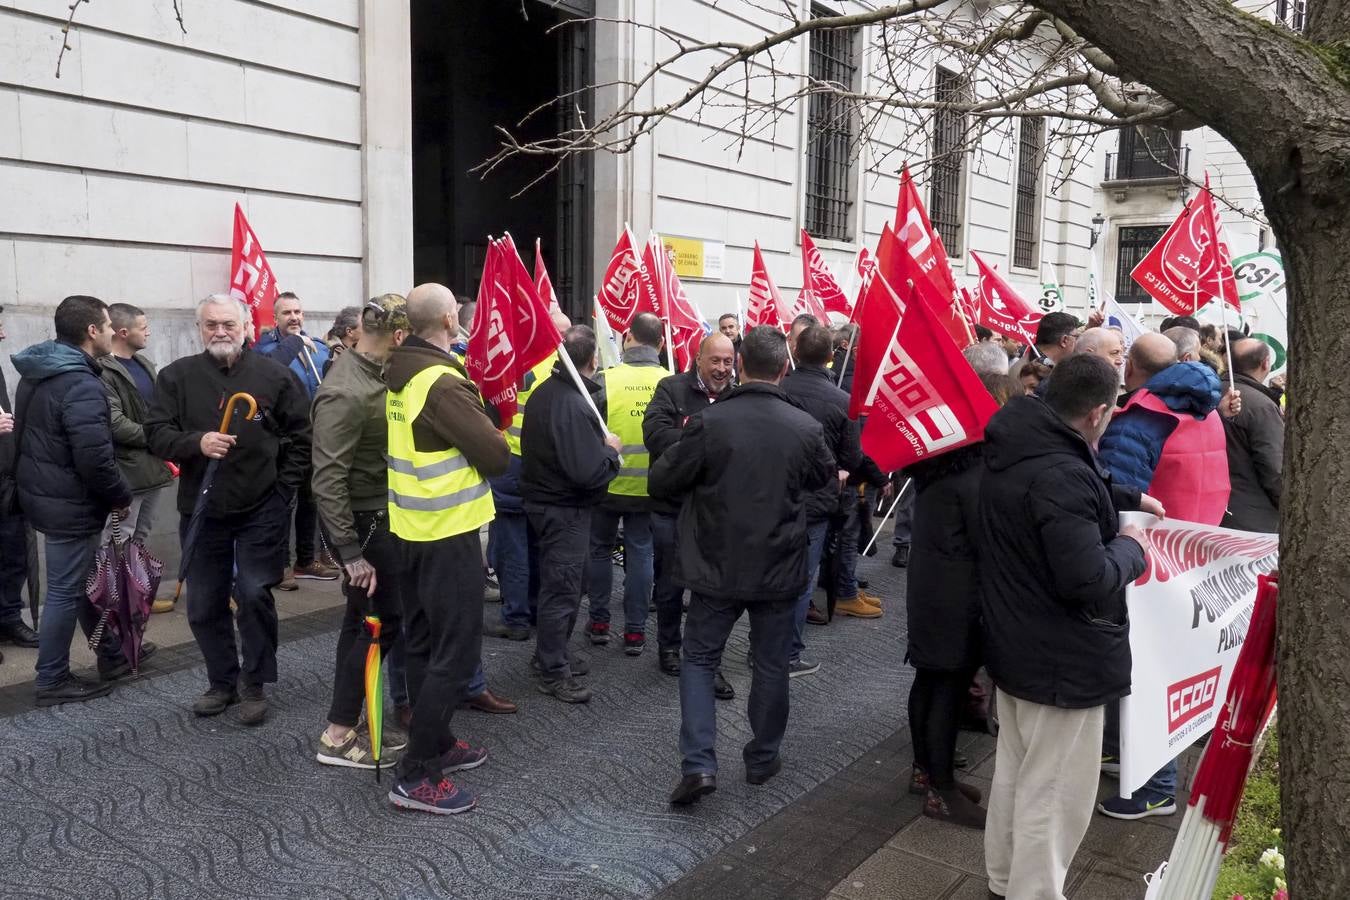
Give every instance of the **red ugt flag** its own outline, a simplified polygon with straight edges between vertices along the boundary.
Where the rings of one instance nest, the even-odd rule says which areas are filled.
[[[760,247],[757,240],[754,245],[753,265],[747,301],[746,328],[764,325],[776,328],[786,333],[790,329],[791,319],[784,319],[787,314],[787,307],[765,264]]]
[[[803,293],[809,292],[823,312],[837,312],[848,316],[852,311],[852,303],[846,296],[807,231],[802,228],[801,233],[803,268]],[[818,315],[822,322],[827,323],[827,319]]]
[[[1044,314],[1025,301],[994,269],[988,266],[973,250],[970,255],[975,259],[979,272],[977,303],[977,322],[1002,334],[1018,336],[1024,343],[1034,346],[1036,326]]]
[[[926,301],[916,293],[897,329],[895,343],[887,348],[881,366],[870,386],[870,415],[862,434],[862,450],[884,471],[896,471],[919,460],[950,451],[981,440],[987,423],[998,407]]]
[[[230,295],[248,305],[251,312],[253,323],[253,339],[257,341],[263,329],[273,325],[273,304],[278,293],[274,273],[257,238],[238,203],[236,203],[233,230]]]
[[[1183,208],[1182,212],[1157,243],[1132,271],[1131,277],[1162,305],[1175,315],[1193,314],[1211,299],[1220,297],[1240,312],[1240,304],[1229,253],[1221,228],[1206,174],[1206,187]]]
[[[517,411],[517,390],[525,373],[556,351],[561,339],[542,300],[511,239],[507,236],[490,244],[485,264],[466,357],[466,368],[487,401],[497,408],[500,422],[509,423]]]
[[[639,311],[651,311],[670,323],[671,346],[666,352],[672,353],[678,372],[687,371],[697,354],[697,348],[704,335],[703,322],[695,312],[671,263],[669,252],[659,236],[651,234],[644,250],[642,265],[650,280],[652,309],[643,308]]]
[[[611,260],[604,273],[597,298],[611,327],[619,332],[625,331],[637,309],[642,281],[639,276],[641,265],[631,233],[626,228],[620,236],[612,253]]]
[[[550,313],[561,312],[560,305],[542,256],[541,240],[536,237],[534,278],[538,296],[547,306]]]

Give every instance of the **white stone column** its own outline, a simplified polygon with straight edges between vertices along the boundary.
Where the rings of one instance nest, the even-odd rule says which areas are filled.
[[[413,218],[410,0],[361,0],[362,105],[363,268],[366,297],[388,292],[407,293],[413,286]]]

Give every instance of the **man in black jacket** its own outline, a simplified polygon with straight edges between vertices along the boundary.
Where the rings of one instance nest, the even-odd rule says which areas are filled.
[[[8,642],[24,648],[38,647],[38,634],[22,620],[23,605],[21,591],[28,578],[27,524],[18,505],[17,488],[13,475],[16,453],[13,408],[2,369],[0,372],[0,642]],[[0,322],[0,343],[6,336],[2,322]],[[0,305],[0,315],[5,311]]]
[[[1279,405],[1265,385],[1271,370],[1272,353],[1270,346],[1257,339],[1245,338],[1233,343],[1232,355],[1236,384],[1241,401],[1240,410],[1235,416],[1223,419],[1227,442],[1231,490],[1227,513],[1222,522],[1223,527],[1265,533],[1277,533],[1279,528],[1279,508],[1282,491],[1282,463],[1284,440],[1284,420]]]
[[[1147,537],[1133,525],[1120,529],[1111,485],[1092,448],[1108,425],[1118,389],[1118,371],[1104,359],[1080,353],[1060,360],[1051,377],[1044,397],[1016,397],[993,417],[986,430],[985,461],[978,506],[979,576],[987,668],[996,685],[1000,730],[986,826],[985,853],[991,894],[1015,898],[1061,896],[1065,873],[1088,827],[1096,797],[1105,705],[1129,693],[1131,664],[1124,590],[1144,569]]]
[[[64,298],[54,314],[57,339],[29,347],[14,356],[13,362],[21,377],[14,414],[20,430],[16,476],[19,502],[28,521],[45,537],[47,592],[40,623],[36,682],[37,706],[48,706],[106,695],[111,689],[110,681],[128,672],[130,666],[112,641],[103,641],[99,651],[101,683],[82,680],[69,671],[69,650],[77,620],[87,635],[93,630],[97,616],[85,593],[85,581],[95,557],[105,519],[113,509],[126,515],[132,495],[116,464],[107,399],[95,360],[111,351],[112,331],[107,305],[94,297],[76,296]]]
[[[831,351],[831,334],[825,326],[811,325],[800,332],[795,343],[796,369],[782,381],[783,392],[821,424],[827,445],[837,460],[839,477],[807,496],[808,572],[797,606],[792,658],[789,667],[790,676],[806,675],[819,670],[819,662],[804,657],[804,631],[831,518],[837,515],[842,499],[842,483],[862,465],[858,423],[848,418],[849,396],[836,386],[827,365]],[[856,597],[836,605],[836,613],[874,619],[882,614],[880,609]]]
[[[551,376],[533,392],[527,403],[521,437],[522,457],[521,492],[530,525],[538,535],[540,578],[537,618],[535,663],[540,674],[539,690],[567,703],[586,703],[591,697],[590,689],[577,683],[574,676],[586,673],[569,657],[567,645],[576,623],[589,553],[591,509],[601,501],[620,468],[620,438],[602,429],[592,407],[560,359]],[[589,377],[596,371],[596,343],[593,330],[579,324],[566,331],[562,347],[592,394],[599,388]]]
[[[205,352],[174,361],[159,373],[156,395],[145,429],[150,452],[181,466],[177,503],[182,536],[198,502],[209,504],[189,557],[187,572],[188,621],[206,663],[210,688],[192,705],[195,715],[216,716],[236,702],[242,724],[260,724],[268,712],[263,685],[276,682],[277,617],[272,589],[281,580],[285,563],[289,509],[300,483],[309,477],[311,442],[309,399],[299,381],[280,364],[242,347],[251,320],[243,304],[226,295],[212,295],[198,305],[196,316]],[[238,391],[253,395],[259,411],[251,420],[238,415],[225,432],[218,431],[227,399]],[[200,498],[203,480],[211,461],[219,461],[208,497]],[[237,651],[234,633],[236,620],[242,647]],[[231,596],[238,607],[233,621],[230,612]]]
[[[691,591],[680,678],[682,778],[671,797],[672,804],[685,805],[716,789],[714,678],[726,642],[740,614],[749,611],[753,672],[748,714],[754,736],[743,750],[747,782],[762,785],[782,768],[778,751],[788,718],[788,669],[796,604],[807,575],[806,503],[810,494],[837,479],[836,461],[826,445],[821,425],[789,400],[779,385],[788,368],[787,342],[775,328],[756,327],[742,341],[741,364],[742,384],[691,420],[679,439],[652,467],[648,486],[654,497],[682,498],[676,582]]]
[[[723,329],[722,333],[710,334],[701,343],[695,367],[689,371],[661,379],[644,415],[643,436],[651,464],[679,439],[689,418],[713,404],[735,384],[736,353],[732,340]],[[674,575],[677,552],[676,521],[680,506],[678,499],[669,500],[653,497],[654,583],[652,601],[656,611],[658,627],[658,664],[662,671],[671,676],[680,675],[681,628],[684,589],[675,583]],[[722,700],[735,699],[734,690],[718,670],[715,676],[715,696]]]

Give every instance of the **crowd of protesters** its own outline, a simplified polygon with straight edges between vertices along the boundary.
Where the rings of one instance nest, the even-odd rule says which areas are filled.
[[[195,310],[203,350],[157,369],[144,352],[151,328],[142,309],[76,295],[55,311],[55,338],[13,354],[21,379],[13,406],[0,386],[0,641],[37,649],[36,702],[40,707],[101,697],[134,668],[109,636],[98,643],[96,678],[70,671],[74,627],[94,630],[84,582],[109,531],[144,541],[173,486],[186,558],[186,617],[205,663],[206,684],[192,711],[262,724],[278,673],[275,589],[294,589],[296,579],[341,580],[347,606],[337,641],[331,708],[315,746],[318,763],[362,769],[377,765],[362,712],[367,615],[377,615],[394,708],[379,749],[398,774],[388,797],[396,806],[443,814],[470,810],[476,798],[449,774],[483,765],[489,752],[455,736],[456,709],[512,715],[518,706],[488,689],[481,664],[482,636],[536,643],[532,663],[540,693],[573,705],[591,700],[587,659],[571,645],[587,597],[582,640],[642,657],[654,608],[657,667],[679,681],[682,771],[670,803],[686,806],[717,789],[716,702],[736,697],[719,667],[736,620],[749,616],[752,676],[744,778],[761,785],[781,770],[791,679],[819,672],[807,626],[884,615],[856,568],[880,507],[896,510],[891,564],[907,569],[907,660],[916,670],[908,705],[914,757],[910,787],[931,817],[984,830],[991,897],[1057,897],[1093,809],[1099,773],[1118,771],[1118,700],[1130,691],[1130,660],[1124,588],[1144,570],[1147,537],[1117,518],[1129,509],[1251,531],[1275,532],[1281,493],[1282,383],[1270,384],[1271,350],[1263,342],[1177,316],[1127,346],[1121,331],[1051,312],[1028,347],[981,327],[964,355],[999,406],[980,443],[886,474],[861,451],[861,422],[848,416],[856,325],[835,329],[802,315],[786,335],[723,315],[686,372],[666,374],[663,322],[646,312],[624,333],[622,363],[598,372],[596,334],[555,311],[563,355],[539,364],[524,381],[511,419],[484,403],[462,360],[472,315],[445,286],[427,284],[342,311],[324,341],[307,334],[302,299],[281,293],[271,326],[253,343],[250,309],[226,295],[209,296]],[[1000,728],[991,796],[956,779],[958,727],[986,727],[992,679]],[[1105,800],[1099,812],[1126,819],[1175,812],[1176,766],[1170,763],[1133,797]],[[45,542],[47,592],[37,632],[21,616],[29,529]],[[616,552],[623,554],[622,624],[610,603]],[[253,412],[221,420],[240,391],[257,401]],[[495,577],[500,615],[484,623],[484,595]]]

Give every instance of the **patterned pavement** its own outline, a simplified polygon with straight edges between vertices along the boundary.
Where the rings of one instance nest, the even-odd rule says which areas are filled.
[[[489,748],[489,762],[461,780],[479,796],[479,808],[468,815],[444,818],[394,811],[371,773],[319,766],[312,758],[329,699],[334,635],[322,633],[283,644],[271,717],[263,727],[248,730],[228,717],[197,720],[186,707],[205,685],[199,666],[126,685],[105,700],[0,718],[0,840],[10,860],[0,868],[0,897],[9,898],[469,898],[635,898],[652,896],[855,760],[900,728],[911,675],[903,660],[903,571],[890,568],[881,552],[861,567],[887,599],[887,616],[876,620],[841,619],[807,633],[811,653],[823,663],[820,673],[792,682],[792,715],[784,748],[785,770],[765,787],[749,787],[742,778],[740,748],[750,735],[745,720],[747,634],[743,622],[728,645],[724,669],[739,697],[719,706],[720,790],[686,813],[672,810],[665,800],[678,775],[678,697],[675,680],[657,671],[654,649],[634,660],[615,645],[593,651],[576,638],[573,645],[591,658],[594,699],[587,706],[567,706],[537,693],[527,672],[532,645],[485,639],[485,666],[494,691],[522,702],[518,716],[456,715],[457,733]]]

